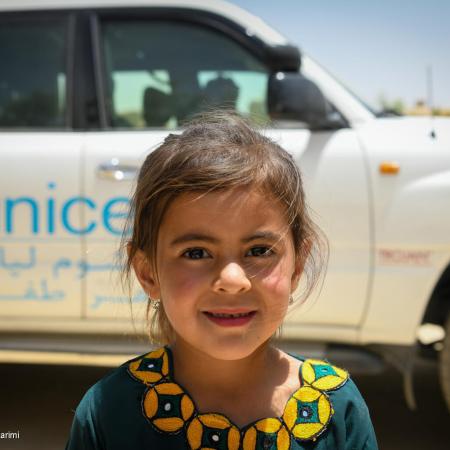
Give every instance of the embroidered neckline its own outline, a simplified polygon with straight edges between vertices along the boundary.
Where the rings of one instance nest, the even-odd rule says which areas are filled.
[[[315,440],[325,431],[334,412],[328,392],[339,388],[345,384],[349,376],[347,372],[325,361],[313,359],[304,359],[299,371],[300,388],[291,395],[286,404],[282,416],[259,419],[240,428],[233,424],[226,416],[216,413],[199,413],[196,408],[194,402],[186,390],[173,380],[173,362],[170,348],[163,347],[129,361],[127,371],[136,380],[148,386],[142,398],[142,412],[152,427],[160,433],[177,434],[184,431],[187,448],[191,449],[246,450],[260,449],[271,450],[289,450],[292,438],[299,441]]]

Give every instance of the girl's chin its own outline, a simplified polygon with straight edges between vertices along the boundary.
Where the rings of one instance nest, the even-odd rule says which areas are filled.
[[[181,354],[191,354],[194,358],[203,356],[222,361],[235,361],[244,359],[249,357],[257,352],[264,352],[268,346],[271,338],[276,332],[276,330],[266,330],[266,334],[258,333],[254,330],[242,334],[226,333],[222,335],[214,333],[205,333],[203,330],[202,334],[188,338],[179,333],[175,332],[176,338],[172,346],[177,347],[177,351]]]
[[[203,349],[203,352],[212,358],[223,361],[238,361],[249,357],[256,352],[263,351],[268,345],[269,338],[263,342],[256,342],[242,341],[242,339],[225,339],[220,341],[219,341],[208,347]]]

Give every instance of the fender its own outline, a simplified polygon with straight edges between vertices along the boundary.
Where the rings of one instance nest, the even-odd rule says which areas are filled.
[[[373,343],[401,345],[413,345],[416,340],[417,329],[421,322],[434,289],[450,260],[450,150],[450,121],[445,119],[436,121],[436,138],[431,135],[430,121],[425,118],[401,118],[374,121],[367,129],[361,130],[361,140],[366,152],[369,163],[373,200],[373,219],[375,240],[374,255],[374,271],[368,310],[361,327],[359,339],[361,343]],[[401,171],[394,175],[382,175],[378,167],[385,161],[397,163]]]

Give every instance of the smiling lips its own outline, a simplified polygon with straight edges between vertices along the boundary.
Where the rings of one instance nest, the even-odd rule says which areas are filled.
[[[240,326],[244,325],[250,322],[256,313],[256,311],[242,310],[224,311],[218,310],[213,311],[205,311],[203,312],[208,319],[214,323],[218,325],[227,327]]]

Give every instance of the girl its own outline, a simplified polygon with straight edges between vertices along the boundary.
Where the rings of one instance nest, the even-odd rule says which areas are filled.
[[[326,362],[290,355],[272,346],[271,340],[283,321],[301,277],[305,277],[306,295],[310,292],[320,272],[321,238],[307,212],[300,173],[292,157],[274,142],[258,133],[243,119],[229,113],[212,113],[190,123],[181,135],[170,135],[144,162],[139,175],[130,215],[131,238],[127,244],[126,277],[133,269],[153,308],[150,332],[151,340],[164,346],[127,362],[94,385],[85,395],[76,411],[66,450],[213,449],[249,450],[254,449],[335,449],[370,450],[378,448],[366,404],[346,372]]]

